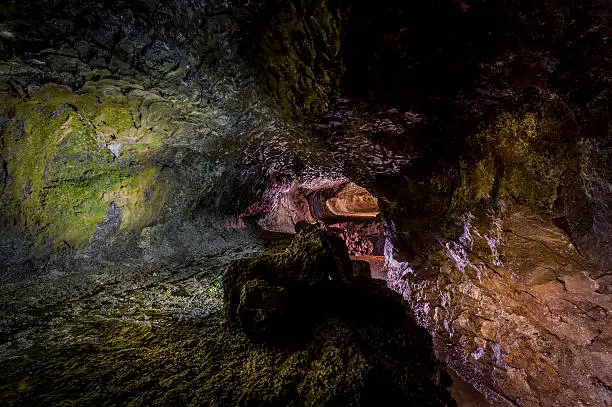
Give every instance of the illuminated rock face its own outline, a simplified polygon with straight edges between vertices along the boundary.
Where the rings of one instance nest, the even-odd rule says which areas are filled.
[[[569,405],[609,405],[612,401],[609,389],[612,380],[610,347],[612,334],[609,316],[612,306],[610,295],[603,294],[598,283],[589,276],[590,267],[563,232],[549,221],[524,208],[511,214],[504,219],[476,220],[471,214],[464,217],[464,231],[457,240],[439,241],[439,249],[430,255],[430,263],[415,268],[388,258],[389,285],[404,296],[410,303],[418,321],[433,333],[435,346],[440,358],[498,405],[544,406]],[[389,255],[392,248],[389,240]]]
[[[370,194],[366,189],[344,179],[337,179],[319,178],[305,182],[300,182],[286,178],[270,170],[267,174],[266,190],[262,199],[252,204],[239,218],[241,222],[249,218],[256,218],[258,224],[262,229],[275,232],[294,233],[296,224],[301,221],[332,223],[352,221],[363,222],[373,221],[379,214],[377,199]],[[383,234],[381,230],[377,232],[372,231],[368,234]],[[381,225],[380,220],[376,224]]]
[[[0,152],[5,163],[6,181],[0,199],[4,208],[1,220],[10,229],[37,236],[39,245],[81,247],[90,242],[97,227],[102,227],[104,219],[112,205],[118,208],[121,228],[136,230],[162,216],[166,197],[172,187],[160,175],[160,170],[147,160],[159,153],[172,126],[165,126],[150,117],[157,110],[161,112],[174,110],[166,101],[136,85],[128,89],[113,81],[102,83],[90,83],[80,94],[56,85],[45,86],[25,100],[4,95],[2,109],[6,120],[3,147]],[[143,103],[143,99],[156,99],[156,107]]]
[[[346,222],[333,224],[329,226],[328,230],[338,230],[339,235],[345,242],[352,256],[370,255],[379,256],[383,255],[384,248],[383,225],[379,219],[374,221]]]
[[[335,196],[327,199],[325,203],[325,208],[334,216],[353,219],[368,219],[375,218],[379,213],[379,209],[377,199],[370,194],[365,188],[360,187],[353,183],[349,183],[342,188]]]
[[[297,223],[301,221],[315,222],[319,220],[313,216],[307,196],[315,191],[327,191],[341,185],[343,181],[336,181],[323,179],[315,180],[308,184],[303,184],[283,177],[270,170],[267,174],[267,183],[263,198],[249,206],[246,211],[239,216],[241,220],[252,218],[257,219],[257,223],[263,230],[293,234]]]
[[[125,245],[127,234],[139,235],[142,230],[190,208],[211,205],[211,190],[223,184],[210,182],[227,170],[221,163],[217,136],[235,132],[237,122],[230,93],[244,91],[244,82],[218,93],[210,88],[216,80],[209,68],[197,62],[197,53],[218,45],[217,39],[204,45],[199,39],[208,28],[196,22],[207,12],[203,8],[187,7],[180,0],[170,5],[154,1],[140,6],[123,2],[112,7],[95,0],[72,5],[64,10],[57,9],[53,1],[28,1],[0,6],[3,17],[0,45],[0,195],[0,240],[6,237],[6,244],[0,244],[0,257],[7,274],[33,271],[38,263],[45,264],[50,253],[84,250],[86,257],[96,257],[110,252],[103,248],[120,236],[118,245],[134,253],[148,243],[134,241]],[[228,30],[230,22],[220,16],[206,19],[206,23],[221,23]],[[232,59],[230,47],[222,47],[224,57]],[[108,230],[105,220],[111,215],[116,219]],[[222,108],[211,99],[225,100]],[[30,252],[28,256],[14,255],[22,250]]]

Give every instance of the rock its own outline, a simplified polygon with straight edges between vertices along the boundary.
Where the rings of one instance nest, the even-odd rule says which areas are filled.
[[[6,97],[4,107],[8,130],[0,153],[5,163],[4,170],[7,180],[0,197],[6,205],[1,217],[6,224],[12,223],[21,233],[36,235],[38,240],[55,248],[64,244],[74,247],[81,247],[97,239],[95,234],[97,225],[102,225],[111,202],[122,211],[122,227],[134,228],[141,227],[163,211],[168,184],[159,179],[159,171],[143,156],[161,150],[160,135],[148,129],[135,130],[131,109],[131,100],[121,94],[122,82],[108,81],[105,86],[99,83],[78,94],[68,89],[54,85],[44,86],[26,100]],[[132,159],[126,164],[123,160],[127,155]],[[109,95],[116,90],[121,96]]]
[[[162,74],[166,74],[177,68],[180,62],[180,54],[174,49],[172,49],[170,45],[158,40],[151,45],[147,50],[145,54],[146,62],[147,67],[154,71]]]
[[[250,56],[258,71],[260,87],[271,103],[285,116],[301,118],[306,114],[318,114],[326,112],[329,108],[327,100],[339,70],[339,56],[342,24],[346,11],[334,4],[325,0],[316,0],[305,9],[298,2],[291,1],[275,4],[271,3],[263,5],[256,1],[251,9],[252,15],[248,29],[250,36],[246,37],[247,41],[255,39],[254,43],[249,44]]]
[[[255,279],[247,281],[242,288],[240,296],[240,302],[237,309],[237,316],[241,329],[254,338],[271,338],[283,333],[282,329],[287,327],[287,321],[283,321],[284,317],[288,312],[289,305],[287,295],[287,291],[284,287],[273,286],[262,280]]]
[[[316,220],[311,214],[309,203],[306,198],[304,188],[297,182],[288,179],[277,174],[272,171],[268,171],[266,190],[262,199],[255,203],[251,204],[244,213],[239,216],[242,218],[258,218],[257,222],[259,226],[265,230],[286,233],[294,233],[296,224],[303,221],[310,222],[315,222]]]
[[[353,219],[374,218],[379,214],[378,201],[364,188],[360,187],[353,183],[347,183],[334,197],[328,198],[325,204],[326,208],[332,215],[344,218]]]
[[[597,292],[599,285],[589,277],[589,265],[560,228],[524,207],[501,220],[479,221],[469,216],[464,219],[463,233],[458,239],[444,242],[429,253],[429,261],[407,271],[394,262],[389,272],[389,284],[409,301],[418,321],[432,332],[437,353],[463,378],[473,384],[492,402],[503,405],[547,406],[566,405],[609,405],[612,401],[609,385],[610,369],[602,367],[610,364],[610,355],[604,349],[610,346],[610,314],[612,303],[610,296]]]
[[[1,325],[8,338],[1,354],[7,359],[8,404],[101,404],[128,397],[131,404],[304,404],[311,405],[380,404],[381,393],[413,405],[440,404],[421,396],[438,395],[429,336],[407,318],[401,299],[365,277],[365,265],[353,265],[338,241],[313,232],[305,222],[322,221],[328,199],[330,214],[374,214],[370,195],[335,196],[350,179],[372,190],[387,224],[386,260],[391,285],[407,299],[417,320],[435,334],[437,350],[462,376],[500,404],[609,404],[610,333],[608,327],[612,222],[609,89],[611,83],[609,2],[450,1],[433,4],[382,0],[374,7],[356,2],[349,9],[334,1],[187,1],[113,2],[86,0],[61,7],[53,0],[23,0],[0,6],[0,125],[1,132],[0,252],[2,304],[10,304]],[[236,215],[255,202],[245,213],[265,229],[289,233],[299,228],[295,245],[282,255],[266,255],[236,264],[227,281],[228,319],[240,329],[210,342],[194,327],[195,343],[184,342],[171,311],[156,304],[163,287],[148,285],[163,273],[182,279],[192,267],[198,270],[196,286],[214,265],[250,250],[247,229],[239,244],[211,226],[217,213]],[[81,330],[91,321],[109,321],[109,314],[95,312],[114,295],[113,287],[129,286],[129,297],[149,288],[147,299],[131,302],[128,313],[139,312],[147,302],[156,310],[138,323],[138,342],[130,342],[110,321],[108,336],[98,336],[97,327]],[[96,349],[87,354],[98,364],[82,364],[81,348],[57,351],[49,361],[46,338]],[[348,229],[351,254],[380,254],[376,243]],[[62,331],[49,330],[46,316],[59,314],[73,306],[75,314],[54,322]],[[74,263],[72,255],[86,245],[93,250],[85,263]],[[147,373],[131,374],[135,359],[147,367]],[[74,382],[88,389],[74,402]],[[203,297],[219,288],[213,286],[191,292]],[[72,273],[47,260],[52,252]],[[87,382],[102,365],[105,378]],[[47,386],[36,382],[39,371],[46,371]],[[96,292],[103,298],[88,304],[88,294]],[[31,292],[25,275],[37,276]],[[21,346],[31,348],[17,355],[10,349]],[[185,348],[202,350],[185,357]],[[243,329],[257,343],[241,337]]]
[[[353,266],[353,273],[354,277],[365,277],[370,278],[371,276],[370,269],[370,265],[367,261],[363,260],[352,260]]]
[[[287,385],[298,390],[293,399],[285,399],[284,403],[308,401],[318,405],[347,405],[355,402],[360,405],[378,405],[382,394],[390,405],[454,406],[446,388],[451,381],[433,358],[430,335],[411,320],[401,296],[388,289],[384,281],[370,279],[368,262],[358,262],[357,272],[341,240],[322,231],[311,225],[300,224],[300,230],[290,246],[284,253],[259,255],[252,259],[238,262],[226,275],[223,285],[226,318],[231,325],[239,327],[250,339],[264,346],[274,345],[276,349],[292,349],[293,364],[302,366],[299,375],[278,389],[282,395]]]
[[[275,254],[263,254],[252,259],[240,261],[234,264],[224,279],[225,316],[230,321],[235,321],[243,300],[249,300],[245,293],[253,293],[253,298],[262,298],[269,293],[272,297],[279,299],[278,294],[271,294],[281,289],[277,287],[284,287],[291,301],[287,305],[285,313],[288,322],[299,320],[301,324],[307,325],[314,311],[305,307],[309,300],[308,295],[318,292],[329,295],[332,288],[346,289],[352,278],[352,263],[342,241],[334,236],[328,236],[314,225],[303,225],[303,229],[298,233],[291,245],[283,252]],[[258,284],[250,283],[247,290],[246,283],[253,279],[258,281]]]

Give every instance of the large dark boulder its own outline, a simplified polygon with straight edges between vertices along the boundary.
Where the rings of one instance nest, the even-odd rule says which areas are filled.
[[[235,263],[224,280],[225,315],[230,325],[242,331],[259,346],[270,347],[280,356],[289,353],[293,362],[305,368],[280,389],[278,398],[270,394],[270,404],[299,405],[313,403],[317,405],[377,405],[383,397],[388,405],[442,406],[454,404],[445,386],[450,385],[450,380],[434,357],[430,335],[412,320],[400,295],[387,288],[385,282],[367,277],[360,271],[353,276],[354,268],[343,241],[313,226],[300,224],[298,233],[291,245],[282,253],[259,255],[252,259]],[[329,378],[335,385],[313,382],[312,377]],[[287,393],[285,386],[298,390]],[[363,263],[354,269],[362,270]]]

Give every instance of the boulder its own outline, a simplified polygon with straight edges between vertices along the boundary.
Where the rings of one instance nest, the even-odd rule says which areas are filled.
[[[451,381],[434,357],[430,335],[413,321],[400,295],[387,288],[384,281],[370,279],[368,262],[351,262],[346,248],[340,239],[306,223],[299,223],[299,231],[292,243],[283,253],[261,254],[252,259],[237,262],[229,271],[224,282],[225,317],[229,325],[245,333],[250,340],[268,349],[277,357],[284,358],[289,352],[292,365],[302,366],[300,372],[293,372],[290,381],[283,380],[277,393],[284,397],[268,395],[275,402],[287,405],[378,405],[384,399],[386,405],[453,406],[447,387]],[[298,389],[288,397],[290,388]]]

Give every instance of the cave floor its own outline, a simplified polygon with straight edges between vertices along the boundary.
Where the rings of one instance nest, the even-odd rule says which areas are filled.
[[[230,261],[261,251],[261,242],[244,232],[222,231],[207,240],[208,245],[200,248],[200,259],[187,261],[180,256],[162,261],[159,256],[148,259],[139,256],[137,260],[109,261],[84,255],[67,263],[50,264],[39,274],[0,282],[0,405],[14,406],[47,405],[65,405],[68,401],[74,405],[174,405],[183,400],[193,400],[203,405],[213,404],[228,394],[226,377],[211,381],[214,372],[221,376],[235,374],[230,366],[240,366],[249,358],[244,355],[254,350],[248,348],[246,339],[223,328],[221,279]]]

